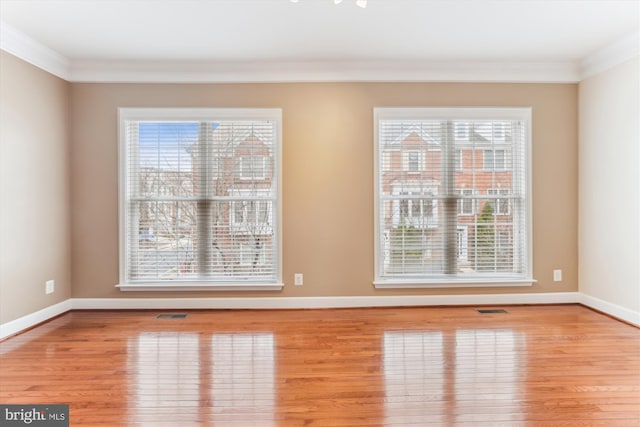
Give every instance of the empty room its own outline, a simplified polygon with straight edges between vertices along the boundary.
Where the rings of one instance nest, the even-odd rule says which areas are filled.
[[[640,426],[640,0],[0,0],[0,425],[7,426],[465,426]]]

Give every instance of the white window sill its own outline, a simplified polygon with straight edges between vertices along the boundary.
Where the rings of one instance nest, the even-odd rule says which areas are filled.
[[[476,288],[499,287],[518,287],[531,286],[538,281],[532,279],[491,279],[487,280],[481,279],[456,279],[428,280],[408,279],[406,280],[394,279],[388,280],[377,280],[372,283],[376,289],[400,289],[423,288]]]
[[[122,291],[152,291],[156,292],[161,291],[251,291],[281,291],[284,285],[283,283],[242,283],[222,284],[200,283],[178,282],[170,283],[151,283],[119,284],[115,286]]]

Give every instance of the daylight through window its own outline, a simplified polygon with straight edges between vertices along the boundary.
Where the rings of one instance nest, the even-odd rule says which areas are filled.
[[[121,109],[121,252],[121,284],[143,283],[275,283],[279,281],[279,246],[278,227],[279,205],[279,142],[280,110],[232,110]]]
[[[376,113],[376,286],[412,284],[418,285],[531,284],[530,237],[529,143],[530,109],[499,109],[377,108]]]

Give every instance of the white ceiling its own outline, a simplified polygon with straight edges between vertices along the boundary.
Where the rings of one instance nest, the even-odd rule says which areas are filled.
[[[357,7],[354,0],[345,0],[338,6],[327,0],[232,0],[0,0],[0,17],[4,27],[3,38],[36,47],[58,59],[70,80],[137,80],[146,73],[151,81],[178,80],[190,73],[192,80],[252,80],[279,74],[283,79],[296,80],[333,79],[372,79],[385,70],[390,77],[395,72],[400,80],[419,80],[439,73],[459,81],[471,69],[478,73],[513,71],[546,74],[541,80],[554,80],[551,75],[578,73],[577,68],[591,55],[625,38],[636,43],[640,19],[640,0],[368,0],[367,9]],[[8,45],[3,39],[3,49],[16,53]]]

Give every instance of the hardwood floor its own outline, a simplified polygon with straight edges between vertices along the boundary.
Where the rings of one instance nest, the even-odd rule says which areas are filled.
[[[640,330],[577,305],[553,306],[506,306],[507,314],[480,314],[472,307],[440,308],[395,308],[258,311],[175,311],[189,314],[186,319],[156,319],[161,311],[71,312],[27,332],[0,343],[0,404],[69,403],[71,425],[187,426],[192,425],[238,426],[565,426],[640,426]]]

